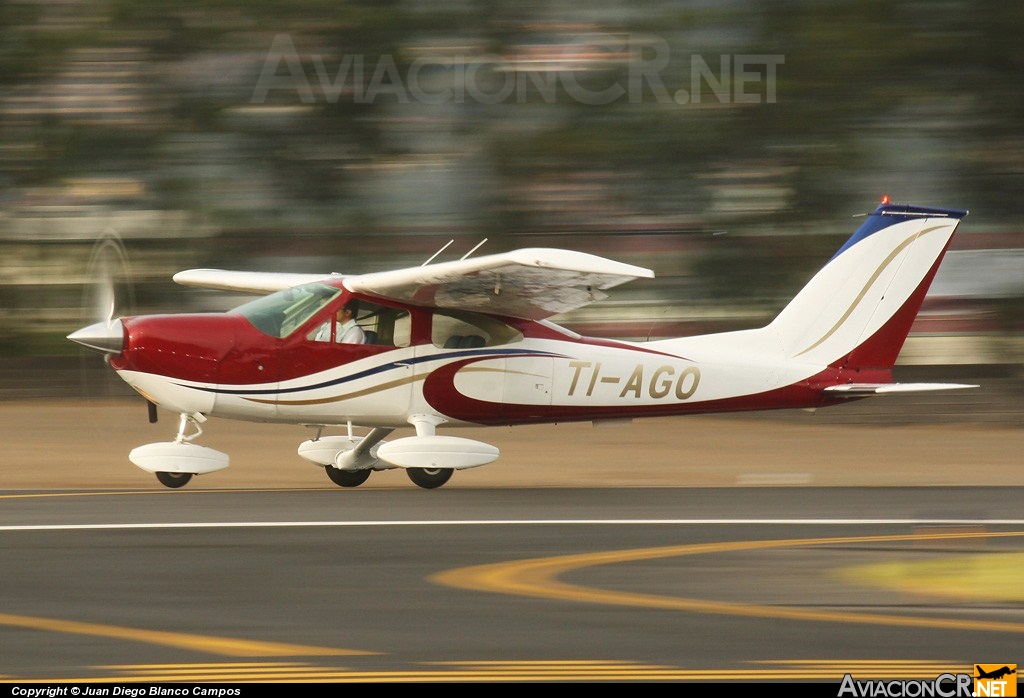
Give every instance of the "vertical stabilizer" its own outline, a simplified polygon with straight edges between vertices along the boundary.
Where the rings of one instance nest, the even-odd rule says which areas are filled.
[[[855,369],[868,368],[888,369],[893,366],[958,224],[968,212],[962,210],[930,208],[886,203],[878,207],[855,233],[782,311],[768,327],[778,340],[786,357],[796,361]]]

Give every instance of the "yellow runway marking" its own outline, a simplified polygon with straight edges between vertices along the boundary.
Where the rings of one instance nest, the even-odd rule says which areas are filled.
[[[335,491],[339,489],[335,486],[319,486],[315,487],[271,488],[234,488],[212,489],[194,489],[184,492],[179,490],[166,488],[112,490],[102,491],[45,492],[31,493],[25,492],[5,494],[0,494],[0,500],[13,499],[63,498],[109,496],[134,496],[143,495],[176,496],[194,495],[198,494],[285,493]],[[365,491],[372,488],[361,488]]]
[[[791,620],[860,623],[894,626],[1016,633],[1024,633],[1024,623],[976,620],[913,617],[878,613],[859,613],[783,607],[598,589],[558,581],[561,575],[586,567],[694,555],[812,546],[919,541],[965,540],[1024,536],[1024,532],[984,533],[931,533],[710,543],[582,554],[533,559],[456,569],[436,574],[429,578],[435,583],[464,589],[559,600],[727,615]]]
[[[845,567],[835,571],[835,578],[848,583],[920,595],[1019,604],[1024,601],[1024,586],[1021,582],[1024,565],[1024,553],[991,553],[982,555],[960,555],[953,559],[944,559],[892,562]]]
[[[128,494],[150,493],[149,491],[129,491],[106,491],[84,492],[56,492],[34,493],[22,493],[4,494],[0,495],[0,500],[13,499],[28,499],[51,498],[78,497],[106,496]],[[160,491],[155,489],[152,493],[160,493]]]
[[[971,673],[973,666],[950,661],[926,660],[831,660],[790,660],[747,662],[741,667],[691,669],[668,665],[641,663],[619,660],[496,660],[429,662],[408,670],[360,670],[295,663],[149,664],[94,667],[103,675],[44,680],[49,683],[103,683],[226,682],[324,682],[347,683],[385,682],[394,683],[428,682],[531,681],[772,681],[817,680],[837,681],[845,673],[867,674],[876,679],[930,679],[944,673]],[[43,679],[23,679],[21,683],[36,683]]]
[[[111,625],[7,614],[0,614],[0,625],[52,632],[110,638],[134,642],[138,642],[218,655],[243,657],[252,656],[325,656],[370,655],[376,653],[366,651],[237,639],[173,632],[138,629]]]

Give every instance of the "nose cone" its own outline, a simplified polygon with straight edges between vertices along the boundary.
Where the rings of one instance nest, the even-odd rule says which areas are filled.
[[[111,322],[102,321],[83,328],[67,336],[68,339],[91,349],[108,354],[120,354],[124,348],[124,330],[122,322],[118,319]]]

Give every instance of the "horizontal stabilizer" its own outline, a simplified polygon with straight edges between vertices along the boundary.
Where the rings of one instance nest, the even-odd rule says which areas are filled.
[[[874,395],[901,393],[912,393],[973,388],[980,387],[976,385],[948,383],[852,383],[826,387],[823,392],[839,397],[860,397]]]

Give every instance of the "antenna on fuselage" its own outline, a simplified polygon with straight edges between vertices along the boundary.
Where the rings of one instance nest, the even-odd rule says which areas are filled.
[[[426,266],[431,262],[454,242],[454,239],[451,239],[420,266]]]
[[[460,261],[462,261],[466,259],[483,245],[489,240],[485,238],[462,257],[461,256]]]

